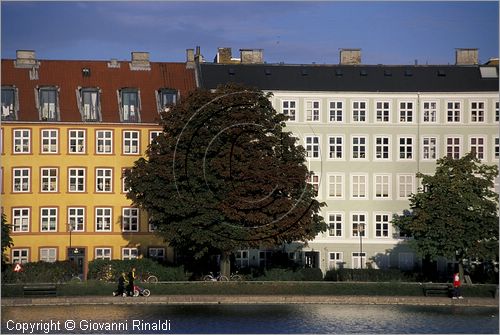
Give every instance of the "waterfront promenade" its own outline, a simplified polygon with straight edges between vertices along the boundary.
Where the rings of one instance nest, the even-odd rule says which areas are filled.
[[[345,305],[404,305],[437,306],[448,306],[453,305],[475,307],[494,307],[499,305],[499,299],[473,297],[456,300],[444,297],[406,296],[345,296],[341,295],[333,296],[288,295],[169,295],[152,295],[148,297],[79,296],[46,297],[26,298],[19,297],[13,298],[2,298],[2,307],[15,306],[76,305],[117,305],[140,304],[177,304],[181,305],[210,304],[320,304]]]

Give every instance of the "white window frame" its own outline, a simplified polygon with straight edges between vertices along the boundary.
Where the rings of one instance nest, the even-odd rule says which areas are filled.
[[[450,100],[445,102],[446,123],[462,123],[462,109],[463,104],[462,101],[456,100]]]
[[[71,154],[85,154],[86,152],[86,130],[84,129],[69,129],[68,132],[68,153]]]
[[[333,251],[335,252],[329,252],[328,255],[328,268],[329,270],[342,268],[344,263],[343,256],[343,252],[337,252]]]
[[[425,124],[435,124],[439,122],[439,102],[434,100],[424,100],[426,101],[422,101],[421,106],[421,122]]]
[[[366,238],[368,235],[368,213],[366,212],[352,212],[350,213],[351,223],[350,227],[351,233],[351,238],[357,238],[361,237]],[[358,229],[363,226],[363,229]]]
[[[320,136],[316,135],[306,135],[304,138],[304,147],[306,150],[306,158],[312,160],[320,160],[321,158],[321,141]],[[309,140],[312,142],[308,143],[308,141]],[[317,143],[315,143],[316,141],[317,139]]]
[[[250,253],[251,252],[247,249],[243,249],[241,250],[237,250],[235,253],[235,259],[236,267],[242,269],[240,268],[244,268],[249,267]]]
[[[43,193],[57,193],[58,191],[58,181],[59,169],[57,168],[41,168],[40,171],[41,180],[40,187],[40,192]],[[51,173],[55,172],[55,174]]]
[[[68,212],[68,225],[71,226],[67,228],[73,232],[81,232],[85,231],[85,207],[69,207],[67,208]]]
[[[112,231],[113,219],[113,211],[112,207],[96,207],[95,210],[95,231],[98,232],[110,232]]]
[[[392,174],[375,174],[373,175],[374,187],[374,199],[379,200],[392,200]],[[380,195],[377,193],[380,187],[381,191]]]
[[[139,252],[138,248],[134,247],[128,248],[130,247],[125,247],[127,248],[122,248],[122,260],[128,260],[137,259],[139,256]]]
[[[374,138],[374,156],[373,160],[376,161],[391,161],[392,159],[392,136],[390,135],[375,135]],[[387,143],[380,143],[382,144],[377,143],[379,139],[386,140],[387,140]],[[384,153],[383,149],[387,147],[387,157],[384,157]],[[379,146],[382,150],[380,154],[379,155],[378,148]]]
[[[369,153],[368,152],[369,145],[368,136],[364,135],[352,135],[351,138],[351,160],[356,161],[364,161],[368,160]],[[361,140],[365,140],[363,144]],[[364,151],[360,150],[364,147]],[[359,155],[356,158],[355,155]]]
[[[137,208],[132,207],[128,207],[126,208],[122,208],[122,232],[138,232],[139,230],[139,209]]]
[[[477,135],[470,135],[469,138],[468,142],[469,146],[469,152],[475,152],[478,159],[482,161],[487,160],[487,150],[486,145],[487,141],[485,136]],[[477,142],[475,143],[472,142]],[[478,142],[483,142],[481,143]]]
[[[285,116],[288,116],[288,120],[285,122],[297,122],[298,120],[297,115],[298,117],[297,109],[298,111],[297,105],[298,105],[296,100],[290,100],[286,99],[288,100],[281,100],[281,104],[282,112]],[[291,106],[293,103],[293,107]]]
[[[125,155],[136,155],[140,154],[140,133],[139,131],[131,130],[127,130],[123,131],[123,148],[122,153]]]
[[[481,123],[485,123],[486,121],[486,102],[484,101],[470,101],[469,107],[470,107],[469,119],[470,123],[475,123],[473,124]]]
[[[312,171],[310,176],[308,176],[307,181],[311,186],[312,184],[314,191],[315,189],[316,197],[320,197],[321,196],[320,192],[321,190],[320,189],[321,181],[320,174],[318,174],[313,171]]]
[[[13,193],[30,193],[31,191],[31,169],[29,168],[13,168],[12,171],[12,187]]]
[[[415,175],[413,174],[406,174],[400,173],[402,174],[397,174],[397,199],[400,200],[407,200],[411,194],[415,193]],[[400,194],[404,193],[405,195],[403,196]],[[404,180],[401,179],[404,178]]]
[[[350,197],[351,200],[369,200],[368,174],[364,173],[351,173],[350,176],[350,188],[351,192]],[[356,197],[355,194],[359,194]]]
[[[113,130],[97,130],[95,134],[96,138],[96,142],[95,140],[96,146],[96,154],[100,154],[105,155],[113,154]]]
[[[111,260],[112,258],[112,248],[110,247],[96,247],[95,249],[94,256],[95,261],[96,259]]]
[[[57,232],[58,230],[58,208],[56,207],[41,207],[40,210],[40,232]]]
[[[374,225],[375,235],[374,233],[375,238],[380,239],[387,239],[391,237],[391,226],[392,214],[388,212],[375,212],[374,214],[373,212],[374,220]],[[383,217],[387,217],[387,220],[383,220],[386,219]],[[386,233],[386,235],[383,234]]]
[[[40,248],[39,251],[40,256],[39,259],[41,261],[52,263],[57,261],[57,248]]]
[[[30,262],[29,261],[29,248],[15,248],[11,249],[11,256],[12,264],[16,264],[18,263],[22,264]]]
[[[462,150],[463,142],[462,136],[456,135],[450,135],[445,137],[445,152],[447,157],[451,157],[455,159],[459,159],[462,155],[463,149]],[[456,142],[458,139],[458,145]],[[454,141],[451,144],[450,141]]]
[[[328,138],[328,160],[336,160],[338,161],[345,160],[345,152],[344,139],[344,135],[338,135],[334,134],[336,135],[329,135]],[[332,143],[332,140],[334,140],[334,143]],[[339,141],[340,139],[340,143],[336,143]],[[340,157],[336,157],[340,154]]]
[[[364,100],[354,100],[351,105],[352,109],[351,116],[352,120],[352,123],[367,123],[369,114],[368,109],[368,102]]]
[[[415,102],[413,101],[398,101],[398,122],[406,124],[410,123],[414,123],[415,119]]]
[[[397,141],[398,149],[398,161],[414,161],[415,159],[415,145],[414,147],[415,141],[414,136],[402,135],[398,137],[398,143]],[[401,141],[405,141],[402,144]],[[412,143],[408,143],[409,140]]]
[[[391,123],[391,102],[386,100],[378,100],[380,101],[375,101],[374,106],[375,104],[375,118],[374,123],[381,124],[387,124]]]
[[[155,131],[149,131],[149,143],[151,144],[155,138],[161,134],[162,134],[162,131],[161,130],[157,130]]]
[[[345,109],[344,111],[345,102],[342,100],[329,100],[328,103],[329,108],[328,115],[328,119],[330,123],[345,123]]]
[[[494,101],[494,112],[493,119],[495,123],[496,123],[500,122],[500,106],[499,108],[500,102],[498,101]]]
[[[31,209],[28,207],[15,207],[17,208],[12,208],[12,231],[13,233],[24,232],[29,232],[30,230],[30,219]]]
[[[492,154],[493,160],[499,160],[500,156],[500,137],[498,136],[493,136],[492,141],[493,145],[492,147],[493,151]]]
[[[343,173],[327,173],[328,189],[327,199],[344,200],[345,198],[345,174]],[[338,195],[338,191],[340,191],[340,195]],[[333,179],[333,184],[332,181],[332,177]]]
[[[327,236],[330,238],[344,238],[345,217],[343,212],[328,212],[327,215],[328,221],[327,232]]]
[[[321,104],[320,100],[306,100],[305,103],[305,121],[308,122],[320,122],[321,120]]]
[[[14,129],[13,132],[13,154],[30,154],[31,152],[31,129]]]
[[[59,130],[57,129],[41,129],[41,136],[40,134],[41,142],[40,140],[41,146],[41,153],[46,154],[55,154],[59,153]]]
[[[74,167],[76,168],[68,168],[68,193],[84,193],[86,190],[86,169],[84,168],[78,168]]]
[[[424,161],[436,161],[439,156],[439,141],[438,136],[432,135],[423,135],[421,138],[421,159]],[[426,157],[426,154],[428,154],[428,157]],[[431,142],[434,141],[434,143]]]
[[[95,181],[95,192],[98,193],[112,193],[113,191],[113,169],[111,168],[96,168],[95,171],[96,180]]]
[[[161,247],[149,247],[148,250],[148,258],[150,258],[155,260],[164,261],[166,258],[166,252],[165,248]]]
[[[362,268],[361,264],[366,265],[366,259],[367,255],[366,252],[362,252],[361,254],[358,250],[358,252],[352,252],[352,267],[353,269],[366,268],[366,266],[363,266]]]

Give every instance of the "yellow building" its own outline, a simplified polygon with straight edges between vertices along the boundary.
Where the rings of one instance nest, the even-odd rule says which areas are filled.
[[[174,103],[196,87],[192,63],[168,63],[150,62],[148,52],[133,52],[131,61],[77,61],[37,60],[34,51],[18,51],[16,60],[2,60],[2,75],[1,174],[2,209],[12,227],[13,247],[7,252],[11,263],[72,259],[77,264],[79,272],[84,275],[89,261],[96,259],[130,259],[142,256],[171,261],[174,257],[173,251],[161,238],[154,236],[154,227],[149,226],[147,215],[132,206],[131,201],[127,199],[122,176],[124,169],[131,167],[135,161],[143,155],[150,142],[162,128],[158,126],[159,113],[167,104]]]

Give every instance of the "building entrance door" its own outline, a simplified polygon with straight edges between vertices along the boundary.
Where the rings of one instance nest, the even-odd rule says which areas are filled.
[[[313,251],[307,251],[309,252],[305,252],[305,267],[308,268],[317,268],[319,267],[319,263],[320,257],[319,252]]]
[[[76,275],[80,277],[80,279],[84,280],[85,262],[85,249],[83,248],[68,248],[68,257],[69,261],[74,265],[75,272],[76,270]]]

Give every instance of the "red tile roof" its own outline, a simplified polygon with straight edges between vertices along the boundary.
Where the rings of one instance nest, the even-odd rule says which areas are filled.
[[[17,86],[19,95],[19,104],[18,121],[39,121],[39,114],[35,104],[35,90],[37,86],[59,86],[60,122],[82,122],[82,118],[78,108],[76,91],[78,87],[99,88],[101,92],[101,108],[102,122],[120,122],[117,91],[123,88],[136,88],[140,90],[141,108],[141,123],[155,123],[158,118],[158,114],[155,91],[161,88],[177,89],[182,97],[196,88],[195,74],[194,69],[187,69],[185,63],[150,62],[150,71],[138,70],[131,71],[128,61],[120,61],[120,68],[108,68],[108,61],[78,61],[56,60],[40,60],[40,66],[38,70],[38,80],[30,80],[29,68],[15,68],[14,60],[2,59],[1,78],[2,86]],[[90,68],[90,76],[85,78],[82,74],[82,68]]]

